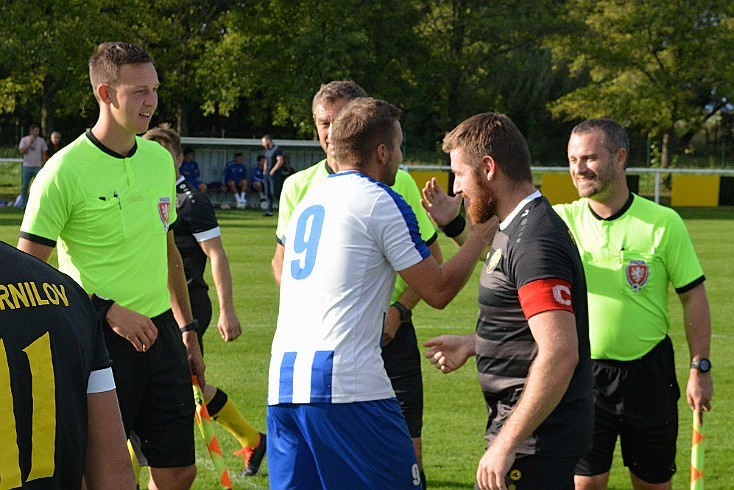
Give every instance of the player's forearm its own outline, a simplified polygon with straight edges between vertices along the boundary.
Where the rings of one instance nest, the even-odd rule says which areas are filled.
[[[531,365],[521,397],[498,435],[498,442],[508,449],[514,449],[524,440],[547,418],[560,402],[567,390],[578,362],[578,340],[575,324],[575,317],[568,311],[548,311],[532,316],[528,322],[538,345],[538,353]]]
[[[691,360],[697,360],[701,358],[708,358],[710,353],[711,327],[711,322],[710,311],[704,284],[702,283],[691,290],[681,294],[680,297],[683,309],[684,324]]]
[[[223,312],[234,312],[233,297],[233,290],[232,277],[227,256],[222,249],[221,253],[211,255],[212,275],[217,293],[220,309]]]
[[[479,234],[473,235],[470,234],[456,254],[448,261],[441,265],[441,272],[440,279],[437,283],[439,288],[445,291],[450,297],[448,301],[452,300],[465,285],[472,273],[478,260],[486,246],[486,243]]]
[[[576,364],[552,354],[547,356],[539,354],[532,365],[521,397],[511,414],[498,435],[497,442],[513,452],[552,412],[560,402],[570,382]]]
[[[411,310],[415,308],[421,299],[420,295],[412,288],[408,286],[397,300],[408,309]],[[429,248],[437,264],[441,265],[443,262],[443,257],[442,252],[437,240],[429,245]]]

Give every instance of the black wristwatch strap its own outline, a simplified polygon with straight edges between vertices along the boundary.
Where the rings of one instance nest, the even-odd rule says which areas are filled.
[[[404,305],[398,301],[392,304],[400,313],[401,324],[404,323],[410,323],[412,320],[412,311]]]
[[[192,322],[182,327],[179,327],[179,329],[182,334],[190,331],[194,331],[198,332],[199,328],[199,324],[198,320],[194,319]]]
[[[107,313],[111,307],[114,303],[114,300],[100,297],[95,294],[94,293],[91,297],[92,304],[101,320],[105,321]]]

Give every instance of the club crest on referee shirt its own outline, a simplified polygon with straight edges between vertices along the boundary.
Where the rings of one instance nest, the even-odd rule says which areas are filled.
[[[169,197],[159,197],[158,207],[159,217],[163,225],[165,231],[167,232],[169,227],[170,217],[171,201]]]
[[[639,292],[645,285],[649,277],[649,267],[646,261],[642,260],[630,260],[630,261],[626,269],[626,278],[631,287],[634,292]]]

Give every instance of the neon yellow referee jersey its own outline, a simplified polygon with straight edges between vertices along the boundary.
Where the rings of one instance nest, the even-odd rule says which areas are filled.
[[[633,194],[629,203],[611,219],[602,219],[593,213],[585,197],[570,204],[557,205],[553,208],[567,224],[575,239],[584,265],[588,294],[591,358],[627,361],[639,358],[651,350],[667,335],[671,325],[668,304],[669,283],[680,293],[690,290],[705,279],[691,240],[682,219],[675,211]]]
[[[176,219],[175,202],[175,172],[171,155],[158,143],[136,138],[136,144],[129,156],[123,157],[104,146],[88,131],[51,158],[38,175],[33,185],[21,229],[21,236],[35,242],[51,246],[57,245],[59,269],[74,278],[88,293],[111,299],[122,306],[149,317],[157,316],[170,308],[167,280],[167,230]]]

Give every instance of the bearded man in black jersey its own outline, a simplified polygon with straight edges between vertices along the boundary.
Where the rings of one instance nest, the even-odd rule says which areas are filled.
[[[567,227],[532,183],[529,151],[525,139],[508,117],[500,114],[484,113],[467,119],[445,137],[443,147],[450,155],[456,198],[447,196],[434,179],[424,187],[424,207],[445,233],[460,244],[468,234],[465,220],[459,213],[462,196],[467,202],[467,214],[472,222],[483,222],[496,216],[501,222],[480,277],[479,292],[479,316],[475,332],[463,336],[445,335],[426,341],[426,356],[444,373],[453,372],[474,355],[489,415],[486,433],[488,448],[478,464],[476,488],[506,490],[511,484],[516,490],[546,488],[572,490],[574,486],[573,474],[577,459],[590,449],[593,418],[586,284],[579,254]]]

